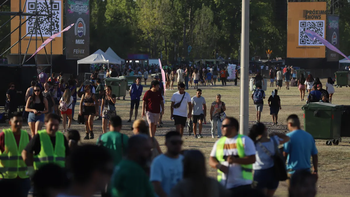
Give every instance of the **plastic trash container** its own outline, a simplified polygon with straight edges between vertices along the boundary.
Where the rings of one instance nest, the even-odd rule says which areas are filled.
[[[342,119],[341,122],[341,137],[350,137],[350,107],[348,104],[347,106],[343,106],[343,111],[341,119]]]
[[[336,87],[340,87],[344,86],[348,87],[349,83],[348,84],[349,80],[348,78],[349,72],[347,71],[337,71],[336,73],[335,71]]]
[[[334,144],[337,145],[341,139],[341,122],[343,110],[343,106],[326,103],[317,102],[313,102],[301,107],[304,111],[304,126],[305,130],[311,134],[315,139],[328,139],[327,144],[328,145]]]
[[[105,81],[106,86],[111,86],[112,88],[112,94],[114,94],[118,97],[122,97],[121,96],[125,97],[126,93],[126,84],[127,84],[125,79],[122,79],[113,77],[111,78],[106,78]]]

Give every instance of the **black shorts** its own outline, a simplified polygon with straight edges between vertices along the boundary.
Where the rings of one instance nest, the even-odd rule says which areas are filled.
[[[131,100],[131,109],[134,109],[134,105],[136,108],[137,110],[139,107],[140,100]],[[135,106],[135,105],[136,105],[137,106]]]
[[[173,116],[175,124],[173,125],[179,125],[179,124],[183,126],[187,125],[186,124],[187,117],[184,117],[175,115]]]
[[[201,115],[193,115],[193,123],[197,123],[199,119],[200,120],[203,121],[204,119],[204,114],[199,114]]]
[[[86,116],[91,115],[95,115],[96,111],[95,106],[83,106],[84,111],[83,114],[84,115]]]

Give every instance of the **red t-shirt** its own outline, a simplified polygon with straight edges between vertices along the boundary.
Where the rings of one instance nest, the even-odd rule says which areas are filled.
[[[148,111],[152,113],[160,113],[160,106],[162,101],[163,103],[163,98],[160,91],[154,92],[153,92],[150,90],[149,90],[144,94],[143,101],[146,102],[146,111]]]

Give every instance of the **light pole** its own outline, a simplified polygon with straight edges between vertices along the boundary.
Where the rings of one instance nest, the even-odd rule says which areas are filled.
[[[240,134],[244,134],[247,135],[249,131],[249,75],[249,20],[249,6],[250,0],[242,0],[242,4],[241,31],[241,73],[240,96],[240,131],[239,129]]]

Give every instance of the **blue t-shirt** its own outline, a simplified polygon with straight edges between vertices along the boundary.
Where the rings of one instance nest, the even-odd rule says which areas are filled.
[[[253,165],[253,169],[256,170],[261,170],[270,168],[274,166],[274,162],[272,158],[264,151],[258,143],[255,144],[256,148],[256,161]],[[278,146],[280,141],[282,141],[283,140],[276,136],[275,136],[271,138],[269,142],[263,142],[261,143],[273,156],[275,153],[275,145],[277,145]]]
[[[181,154],[177,159],[171,158],[168,157],[163,154],[161,155],[160,155],[154,159],[151,166],[150,179],[151,182],[155,181],[159,181],[161,184],[162,188],[167,195],[169,195],[171,191],[171,190],[177,183],[183,179],[183,162],[182,164],[183,157]]]
[[[295,170],[309,170],[311,167],[310,159],[312,155],[314,155],[318,154],[318,151],[315,144],[315,141],[311,134],[303,130],[295,130],[291,132],[286,135],[290,137],[290,141],[284,144],[284,151],[288,154],[287,161],[287,171],[288,169],[290,174],[294,173]]]
[[[211,80],[212,76],[212,75],[209,71],[206,75],[207,79],[210,80]]]

